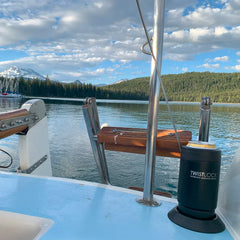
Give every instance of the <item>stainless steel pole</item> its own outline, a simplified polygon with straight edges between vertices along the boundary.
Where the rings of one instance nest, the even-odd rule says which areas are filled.
[[[98,142],[97,139],[97,133],[98,133],[100,129],[100,125],[97,108],[96,104],[96,100],[93,98],[89,98],[91,99],[88,99],[85,106],[83,106],[83,112],[87,129],[94,156],[96,162],[100,177],[101,177],[102,183],[106,184],[110,184],[108,169],[105,154],[104,148],[103,144]]]
[[[210,98],[209,97],[205,97],[201,99],[200,116],[200,123],[199,132],[199,136],[198,140],[201,141],[208,142],[209,136],[210,121],[211,107],[212,102]]]
[[[163,44],[164,26],[165,0],[155,0],[154,26],[153,47],[153,54],[156,60],[152,59],[151,67],[150,88],[149,102],[148,113],[148,128],[146,149],[145,164],[145,174],[144,187],[143,198],[141,201],[139,198],[138,202],[151,206],[161,205],[153,199],[153,191],[155,170],[156,154],[156,137],[158,121],[158,111],[160,95],[160,83],[161,79],[159,79],[156,68],[156,61],[158,69],[161,73],[162,60]]]

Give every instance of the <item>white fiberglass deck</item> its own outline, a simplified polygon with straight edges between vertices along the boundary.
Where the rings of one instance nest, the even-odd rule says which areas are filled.
[[[176,203],[161,200],[162,204],[160,207],[149,207],[138,204],[135,200],[140,195],[137,192],[120,188],[108,187],[103,187],[103,185],[73,180],[66,180],[55,178],[40,178],[28,176],[5,173],[0,173],[0,210],[13,212],[45,218],[53,220],[54,224],[41,239],[46,240],[73,240],[77,239],[92,240],[96,239],[113,240],[123,239],[154,240],[164,239],[171,240],[183,240],[187,239],[202,240],[233,240],[227,230],[218,234],[209,234],[197,233],[180,227],[171,222],[167,216],[168,211],[174,207]]]

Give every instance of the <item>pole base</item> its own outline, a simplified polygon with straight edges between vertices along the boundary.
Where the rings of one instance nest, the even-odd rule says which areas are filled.
[[[154,199],[150,201],[145,200],[142,198],[137,198],[136,201],[140,204],[147,206],[154,207],[160,206],[161,204],[162,203]]]
[[[193,231],[205,233],[217,233],[221,232],[225,230],[225,226],[221,219],[220,219],[217,214],[213,219],[199,219],[188,216],[181,213],[178,209],[178,207],[176,207],[172,209],[168,214],[169,219],[176,224],[182,227]]]

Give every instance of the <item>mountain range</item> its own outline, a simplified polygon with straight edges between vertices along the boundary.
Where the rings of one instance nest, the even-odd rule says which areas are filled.
[[[25,79],[34,79],[45,80],[46,78],[42,75],[38,73],[32,69],[28,68],[21,68],[17,66],[14,66],[2,72],[0,72],[0,76],[3,76],[5,78],[20,78],[21,76]]]
[[[46,80],[46,77],[45,77],[37,72],[30,68],[22,68],[17,66],[13,66],[8,69],[4,71],[0,72],[0,76],[5,77],[3,78],[8,78],[12,79],[16,77],[17,78],[23,77],[25,79],[33,79]],[[112,84],[120,84],[120,83],[128,81],[128,79],[122,79],[118,81]],[[109,85],[107,84],[102,83],[100,84],[95,84],[96,87],[103,87]],[[77,83],[85,83],[79,80],[74,81]]]

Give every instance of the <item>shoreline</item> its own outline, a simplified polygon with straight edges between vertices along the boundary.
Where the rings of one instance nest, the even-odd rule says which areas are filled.
[[[97,99],[97,102],[102,103],[124,103],[129,104],[127,103],[138,104],[148,104],[148,101],[146,100],[133,100],[115,99]],[[37,99],[49,100],[64,101],[70,101],[81,102],[85,102],[86,99],[84,98],[65,98],[51,97],[27,96],[23,96],[23,98],[30,99],[36,98]],[[168,101],[169,105],[180,104],[198,105],[201,103],[199,102],[193,102],[175,101]],[[224,105],[228,105],[239,106],[240,108],[240,103],[227,103],[213,102],[213,105],[217,105],[219,106]],[[166,104],[166,102],[164,101],[160,101],[159,104]]]

